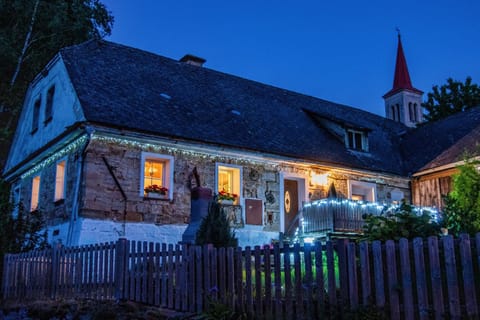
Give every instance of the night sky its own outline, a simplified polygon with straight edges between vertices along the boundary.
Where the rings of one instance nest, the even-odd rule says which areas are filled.
[[[107,40],[149,51],[177,60],[187,53],[193,54],[207,59],[205,67],[298,92],[367,110],[384,116],[383,96],[392,87],[397,41],[396,27],[400,29],[403,44],[413,86],[426,92],[431,91],[432,86],[445,84],[448,77],[463,81],[470,75],[475,83],[480,83],[480,1],[461,0],[457,1],[347,1],[303,0],[299,1],[225,0],[220,1],[144,0],[101,0],[116,18],[112,34]]]

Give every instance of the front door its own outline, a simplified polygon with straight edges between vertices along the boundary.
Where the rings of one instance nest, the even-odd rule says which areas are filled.
[[[284,219],[285,223],[285,232],[294,231],[295,227],[291,225],[293,220],[297,214],[299,210],[298,205],[298,181],[294,180],[290,180],[284,179],[284,211],[285,215]],[[298,226],[298,221],[294,223]]]

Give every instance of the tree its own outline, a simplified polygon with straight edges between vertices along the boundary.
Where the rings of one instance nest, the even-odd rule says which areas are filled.
[[[396,240],[403,238],[412,239],[416,237],[420,237],[424,238],[430,236],[440,234],[440,224],[435,221],[435,220],[428,211],[424,211],[419,215],[416,214],[413,207],[402,200],[402,203],[399,207],[378,216],[369,214],[364,217],[365,222],[364,229],[364,234],[361,240],[370,240],[368,241],[379,240],[383,241],[390,240]]]
[[[466,109],[480,105],[480,89],[477,84],[472,84],[472,80],[471,77],[467,77],[464,83],[456,81],[451,78],[447,79],[447,84],[440,87],[434,85],[431,92],[427,94],[427,101],[422,104],[428,113],[424,115],[425,119],[430,122],[439,120],[453,114],[464,111]]]
[[[196,245],[212,244],[216,247],[222,247],[237,246],[238,242],[233,231],[232,231],[228,220],[221,205],[216,201],[212,201],[209,205],[208,215],[202,220],[196,236]]]
[[[60,48],[83,42],[91,38],[100,37],[111,34],[113,23],[113,17],[99,0],[0,0],[0,68],[0,169],[4,163],[10,142],[18,117],[26,90],[28,85]]]
[[[469,159],[467,159],[464,164],[458,167],[459,171],[453,178],[453,190],[445,199],[445,210],[444,208],[445,223],[450,233],[457,235],[460,233],[466,233],[473,234],[480,231],[480,174],[477,168],[480,162]]]
[[[33,214],[27,211],[21,203],[16,206],[10,202],[10,186],[4,181],[0,179],[0,269],[0,274],[3,269],[3,260],[5,253],[13,253],[26,252],[38,248],[43,248],[47,246],[47,236],[45,226],[45,221],[42,212],[38,211]],[[12,214],[15,209],[16,213],[14,217]]]

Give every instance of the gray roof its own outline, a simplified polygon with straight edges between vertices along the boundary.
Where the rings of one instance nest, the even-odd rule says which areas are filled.
[[[466,152],[471,155],[479,153],[480,131],[480,107],[475,107],[448,117],[444,119],[429,123],[424,124],[415,129],[410,131],[402,137],[402,155],[404,159],[405,167],[408,171],[407,173],[414,173],[418,171],[435,168],[441,166],[463,160]]]
[[[399,174],[406,172],[402,164],[399,135],[409,129],[401,124],[369,112],[230,75],[206,68],[191,65],[137,49],[105,41],[91,41],[63,49],[61,53],[85,114],[86,121],[163,136],[204,142],[350,167]],[[348,127],[368,130],[369,152],[347,150],[344,144],[319,118]]]

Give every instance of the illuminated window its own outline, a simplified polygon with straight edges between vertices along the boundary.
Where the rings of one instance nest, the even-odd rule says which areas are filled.
[[[141,188],[140,192],[142,196],[147,196],[148,192],[144,190],[150,187],[159,190],[162,188],[164,195],[171,200],[173,193],[173,157],[169,156],[150,153],[142,153],[142,171]]]
[[[31,202],[31,204],[30,211],[34,211],[38,209],[39,200],[40,180],[40,176],[37,176],[33,178],[32,183]]]
[[[354,181],[350,180],[348,183],[349,187],[349,198],[353,200],[375,202],[376,200],[376,186],[374,183],[370,183],[358,181]]]
[[[346,134],[346,146],[350,149],[364,151],[368,151],[368,143],[367,136],[365,132],[349,129],[347,129]]]
[[[32,128],[31,132],[32,134],[36,132],[38,129],[39,116],[40,112],[41,102],[41,98],[39,97],[35,102],[33,108]]]
[[[237,196],[235,200],[235,204],[239,204],[239,198],[241,194],[241,167],[224,165],[219,163],[217,166],[217,170],[216,174],[217,178],[217,193],[224,191],[231,194],[236,194]]]
[[[66,161],[62,161],[58,163],[57,162],[56,169],[55,192],[55,199],[53,200],[57,201],[61,200],[65,198],[65,173]]]
[[[44,122],[47,123],[52,119],[53,101],[55,90],[55,86],[51,86],[48,91],[47,94],[45,110],[45,118]]]

